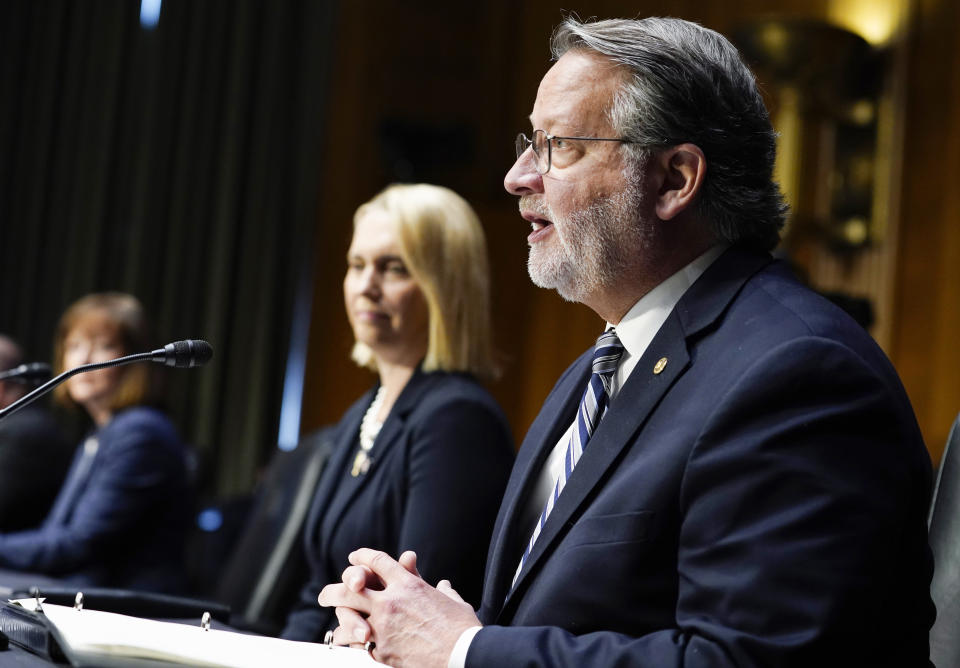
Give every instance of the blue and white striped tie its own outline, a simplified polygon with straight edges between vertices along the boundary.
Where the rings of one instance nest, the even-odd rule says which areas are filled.
[[[609,383],[618,365],[624,349],[614,329],[610,329],[599,337],[596,344],[592,364],[592,374],[579,406],[575,424],[568,442],[564,460],[564,465],[558,476],[555,486],[542,511],[521,559],[511,584],[512,588],[531,553],[532,549],[574,468],[582,455],[588,440],[606,411],[609,398]]]

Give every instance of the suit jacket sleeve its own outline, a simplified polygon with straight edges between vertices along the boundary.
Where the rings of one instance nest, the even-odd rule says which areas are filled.
[[[788,342],[760,357],[708,411],[688,460],[681,489],[677,561],[678,591],[675,626],[638,636],[600,631],[578,636],[557,627],[484,627],[472,641],[466,666],[579,666],[588,665],[720,667],[863,665],[865,648],[885,645],[865,621],[876,618],[890,592],[875,583],[915,588],[928,573],[896,573],[898,563],[923,563],[902,553],[924,542],[917,537],[926,528],[902,518],[922,515],[924,486],[916,482],[926,474],[902,445],[916,442],[915,423],[900,390],[847,347],[827,340],[810,337]],[[598,563],[570,588],[588,588],[601,569],[622,568],[621,578],[643,563],[629,565],[630,545],[611,546],[610,564]],[[639,602],[611,599],[610,614]],[[930,616],[924,608],[897,614]],[[888,527],[907,527],[908,535],[890,531]]]
[[[67,573],[84,567],[118,544],[129,530],[141,521],[147,509],[163,502],[162,496],[168,489],[166,481],[173,477],[182,476],[184,463],[180,457],[166,445],[167,436],[148,425],[134,423],[112,434],[109,446],[101,442],[101,448],[109,447],[97,464],[96,477],[92,472],[89,486],[78,499],[70,521],[61,525],[45,524],[36,529],[0,535],[0,565],[7,568],[56,574]]]

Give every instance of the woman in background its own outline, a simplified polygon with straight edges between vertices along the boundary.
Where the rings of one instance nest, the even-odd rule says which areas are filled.
[[[184,590],[183,547],[192,512],[192,495],[188,477],[188,454],[167,416],[148,405],[153,398],[152,364],[135,364],[76,374],[54,390],[57,401],[82,408],[93,421],[93,429],[78,447],[70,469],[51,510],[39,528],[0,534],[0,568],[47,574],[72,584],[174,592]],[[89,294],[72,305],[61,317],[55,339],[54,362],[57,374],[81,365],[106,361],[150,348],[144,311],[134,296],[118,293]]]
[[[422,184],[390,186],[356,211],[344,285],[346,311],[356,340],[352,359],[378,374],[377,384],[348,410],[336,429],[334,452],[319,484],[304,535],[312,575],[282,635],[290,639],[316,641],[337,624],[333,610],[318,606],[317,599],[321,587],[340,578],[350,552],[362,545],[395,554],[415,549],[419,573],[431,583],[450,578],[466,601],[478,604],[488,543],[515,452],[508,425],[497,404],[475,379],[494,376],[489,306],[489,276],[483,231],[474,212],[462,198],[446,188]]]

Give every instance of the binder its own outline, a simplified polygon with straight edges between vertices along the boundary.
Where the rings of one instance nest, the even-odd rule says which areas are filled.
[[[168,668],[172,665],[202,666],[212,668],[259,668],[265,665],[281,665],[287,668],[383,668],[368,653],[358,649],[284,640],[210,628],[210,614],[205,614],[199,623],[191,625],[145,619],[116,613],[83,609],[82,594],[78,594],[75,607],[48,604],[39,599],[28,599],[0,604],[0,629],[9,636],[11,642],[54,662],[67,662],[75,668]]]
[[[83,609],[97,610],[153,619],[199,619],[205,612],[209,612],[214,619],[225,624],[229,624],[231,612],[230,606],[209,600],[144,591],[109,588],[83,587]],[[15,589],[8,598],[14,599],[25,598],[39,598],[50,604],[73,606],[78,590],[76,586],[71,587],[57,584],[34,586],[27,591]]]
[[[54,662],[66,662],[67,658],[61,649],[62,639],[58,637],[58,632],[43,615],[25,608],[21,606],[6,602],[0,602],[0,629],[7,637],[10,642],[44,658]]]

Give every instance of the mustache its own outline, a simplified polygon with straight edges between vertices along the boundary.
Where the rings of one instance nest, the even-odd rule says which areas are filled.
[[[552,214],[548,206],[540,198],[530,195],[525,195],[520,197],[518,202],[520,212],[529,211],[547,219],[552,221]]]

